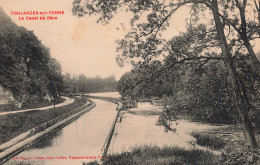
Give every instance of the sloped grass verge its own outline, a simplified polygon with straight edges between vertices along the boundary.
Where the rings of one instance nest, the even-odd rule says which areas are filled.
[[[17,107],[14,103],[14,102],[7,104],[0,105],[0,112],[16,111],[17,110],[29,109],[43,107],[49,106],[53,105],[53,102],[45,100],[42,100],[40,103],[39,101],[37,102],[25,103],[22,107],[22,108]],[[65,99],[61,97],[60,98],[56,100],[55,104],[59,104],[65,101]]]
[[[11,114],[0,116],[0,144],[4,143],[21,134],[33,128],[46,122],[61,116],[71,111],[72,111],[86,103],[86,99],[84,98],[76,98],[75,102],[71,104],[60,107],[55,108],[51,108],[47,110],[41,111],[33,111],[25,112],[21,113]]]

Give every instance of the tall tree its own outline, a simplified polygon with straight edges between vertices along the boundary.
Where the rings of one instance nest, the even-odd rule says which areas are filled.
[[[133,13],[133,19],[131,20],[132,30],[120,41],[118,41],[119,46],[117,50],[119,54],[117,58],[119,64],[123,65],[126,60],[130,60],[135,67],[149,66],[154,61],[162,59],[162,57],[168,56],[166,63],[171,63],[167,67],[163,67],[151,74],[150,78],[155,75],[170,68],[179,63],[183,63],[192,60],[199,60],[202,62],[223,58],[227,69],[231,85],[234,105],[239,115],[238,122],[243,130],[245,139],[245,145],[256,147],[256,143],[254,129],[248,115],[251,106],[246,92],[245,92],[243,82],[239,79],[237,71],[235,67],[233,57],[243,51],[249,53],[251,57],[251,66],[255,72],[255,76],[259,76],[259,62],[249,41],[254,39],[259,31],[259,20],[254,20],[246,21],[246,15],[249,11],[254,12],[259,11],[259,4],[255,3],[256,11],[245,7],[255,4],[248,4],[247,0],[240,1],[236,0],[219,1],[215,0],[167,0],[163,1],[157,0],[139,0],[135,1],[125,0],[88,0],[84,3],[79,0],[75,0],[73,4],[73,13],[79,16],[96,14],[100,15],[98,21],[104,23],[108,23],[113,16],[120,9],[124,9]],[[170,27],[170,19],[180,8],[189,7],[192,14],[189,27],[191,32],[187,37],[185,35],[186,41],[178,42],[174,41],[170,48],[163,36],[163,32]],[[192,33],[193,29],[193,25],[197,22],[203,13],[209,13],[213,25],[207,24],[205,28],[201,27],[196,32]],[[209,37],[208,33],[215,33],[213,40],[217,41],[215,44],[211,42],[203,42]],[[198,37],[193,45],[189,44],[189,35],[192,34]],[[188,49],[187,45],[191,46],[194,49]],[[147,17],[145,21],[139,18]],[[197,50],[197,44],[201,45]],[[203,32],[198,35],[197,32]],[[239,14],[240,18],[235,15]],[[220,49],[221,53],[217,53]],[[179,49],[184,51],[177,51]]]
[[[51,57],[48,63],[48,71],[47,76],[50,81],[49,80],[48,87],[47,85],[50,95],[55,99],[56,99],[60,97],[60,92],[64,91],[63,90],[63,78],[61,72],[62,72],[61,67],[61,66],[57,60]]]
[[[0,32],[0,84],[7,88],[11,90],[16,100],[22,104],[24,100],[29,102],[34,98],[38,101],[42,101],[47,94],[55,95],[60,92],[60,88],[58,84],[62,84],[61,74],[61,70],[60,66],[57,61],[51,58],[50,55],[49,49],[44,46],[38,39],[32,31],[29,31],[22,27],[17,26],[4,12],[2,8],[0,8],[0,25],[1,23]]]

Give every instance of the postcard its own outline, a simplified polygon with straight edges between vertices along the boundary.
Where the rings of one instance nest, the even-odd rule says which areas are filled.
[[[227,1],[207,0],[137,0],[133,1],[127,0],[1,0],[0,7],[0,164],[64,165],[93,164],[242,164],[260,164],[259,141],[260,116],[259,111],[260,103],[260,41],[259,37],[260,5],[259,0],[231,0]]]

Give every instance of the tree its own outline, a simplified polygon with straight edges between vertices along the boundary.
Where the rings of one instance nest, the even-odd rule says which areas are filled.
[[[119,54],[117,58],[119,64],[123,65],[126,60],[130,60],[134,67],[148,66],[154,61],[158,61],[163,57],[168,57],[168,66],[160,68],[158,71],[151,73],[151,77],[171,68],[177,64],[193,60],[198,60],[203,63],[212,60],[217,60],[222,58],[225,64],[231,86],[232,98],[235,108],[238,114],[238,122],[243,130],[245,139],[245,145],[249,146],[256,147],[256,143],[254,129],[248,115],[248,113],[252,106],[249,100],[243,83],[239,78],[233,59],[236,55],[241,53],[250,55],[250,65],[254,73],[254,76],[259,77],[259,62],[249,41],[259,37],[259,20],[253,19],[246,21],[249,17],[246,14],[250,11],[259,13],[259,3],[250,4],[245,0],[241,1],[237,0],[218,1],[216,0],[168,0],[164,1],[154,0],[140,0],[136,1],[124,0],[88,0],[84,3],[81,3],[81,0],[75,0],[73,4],[73,13],[79,16],[86,14],[90,15],[99,14],[98,22],[107,23],[120,9],[124,9],[129,12],[133,12],[133,19],[131,20],[132,30],[120,41],[118,41],[119,46],[117,49]],[[186,42],[182,43],[174,42],[170,48],[163,36],[163,32],[169,28],[170,19],[176,11],[186,6],[190,8],[191,14],[189,28],[193,31],[192,29],[203,13],[209,12],[211,18],[212,24],[207,24],[204,32],[193,44],[193,49],[185,48],[185,44],[189,43],[186,35]],[[214,44],[202,41],[209,38],[208,33],[213,33],[215,37],[210,39],[217,42]],[[201,46],[199,49],[195,49],[198,41]],[[146,22],[140,20],[141,17],[146,17]],[[198,32],[204,29],[201,26]],[[177,51],[179,48],[186,51]],[[238,12],[240,17],[236,16]],[[248,9],[251,4],[252,8]],[[195,55],[191,54],[195,51]]]
[[[49,49],[44,46],[37,38],[32,31],[29,31],[22,27],[18,27],[4,12],[0,7],[0,24],[2,25],[0,28],[0,84],[7,88],[11,90],[16,100],[17,101],[23,104],[29,103],[30,104],[35,104],[34,100],[35,101],[43,101],[45,96],[51,95],[55,98],[59,92],[62,84],[61,73],[61,68],[59,64],[56,60],[51,58],[50,54]]]
[[[26,87],[25,87],[28,82],[28,79],[26,75],[27,67],[24,63],[23,60],[21,53],[18,53],[20,49],[18,48],[24,44],[20,42],[19,35],[21,33],[22,29],[17,27],[11,20],[4,12],[2,8],[0,8],[0,24],[5,26],[0,26],[0,84],[9,89],[12,91],[15,98],[16,99],[20,101],[22,100],[24,95],[26,92]]]
[[[51,58],[48,63],[48,71],[47,76],[50,81],[48,85],[49,86],[47,86],[51,96],[55,99],[54,100],[58,99],[60,96],[60,94],[63,90],[63,78],[61,72],[62,72],[61,67],[61,66],[57,60],[53,58]]]
[[[63,76],[64,82],[66,84],[64,88],[64,92],[69,93],[76,93],[77,91],[82,92],[88,92],[86,93],[95,92],[109,92],[116,91],[116,83],[115,76],[113,75],[106,78],[95,77],[95,78],[88,78],[83,74],[78,75],[80,76],[75,75],[73,76],[75,77],[71,78],[70,74],[67,73],[67,74]]]

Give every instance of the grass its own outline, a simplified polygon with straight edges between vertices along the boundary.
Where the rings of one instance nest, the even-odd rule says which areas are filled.
[[[17,136],[39,125],[55,118],[61,115],[71,111],[85,104],[86,103],[86,99],[77,99],[74,103],[60,107],[55,108],[55,109],[51,108],[47,110],[41,111],[32,111],[14,114],[11,114],[0,116],[0,144],[1,144],[8,141]]]
[[[158,165],[177,164],[180,165],[192,164],[207,165],[216,165],[221,164],[221,156],[217,156],[211,153],[211,152],[194,149],[192,150],[186,150],[182,148],[176,147],[165,147],[161,148],[156,146],[142,146],[144,147],[140,147],[134,148],[131,152],[127,152],[120,154],[114,155],[110,155],[104,160],[103,164],[106,165],[136,165],[134,164],[141,165],[151,165],[149,164]]]
[[[0,105],[0,112],[4,112],[11,111],[19,110],[20,108],[15,105],[14,103],[9,103],[11,104],[6,104]]]
[[[192,134],[191,135],[196,138],[197,142],[198,145],[205,146],[216,150],[223,149],[225,147],[226,143],[223,139],[215,135],[205,133],[197,132],[192,132]]]
[[[13,111],[24,109],[29,109],[43,107],[53,105],[53,102],[45,100],[45,101],[35,103],[31,104],[26,104],[22,106],[24,107],[20,108],[18,107],[13,103],[8,104],[0,105],[0,112],[4,112]],[[56,104],[58,104],[63,102],[66,100],[63,98],[58,98],[60,99],[56,100]]]
[[[42,107],[49,106],[54,104],[53,101],[44,100],[44,101],[39,102],[35,102],[29,103],[29,102],[24,104],[23,106],[22,104],[22,109],[29,109]],[[55,104],[58,104],[64,102],[65,100],[65,99],[61,97],[59,98],[55,101]]]
[[[212,135],[213,136],[217,136],[222,139],[225,140],[226,144],[224,148],[224,151],[222,155],[222,159],[225,164],[240,165],[250,164],[255,165],[259,165],[260,163],[260,147],[256,148],[245,147],[244,144],[243,140],[244,138],[242,130],[238,127],[234,125],[225,125],[227,126],[211,130],[203,133]],[[258,145],[259,147],[260,143],[260,137],[259,133],[256,133],[256,137]]]

